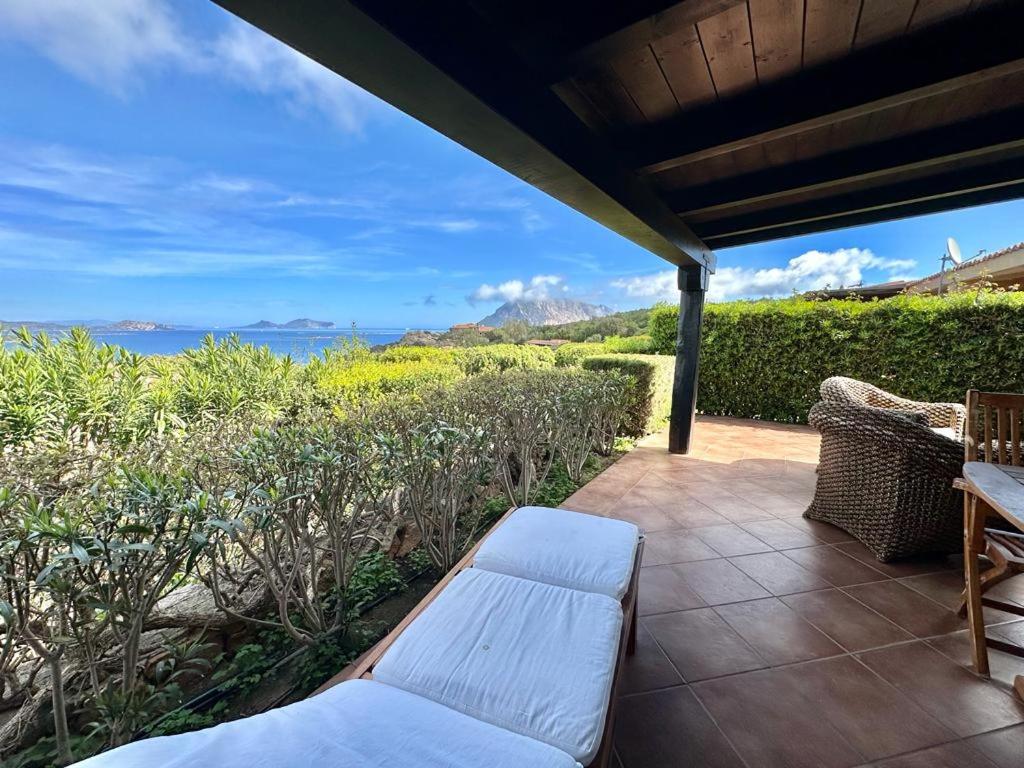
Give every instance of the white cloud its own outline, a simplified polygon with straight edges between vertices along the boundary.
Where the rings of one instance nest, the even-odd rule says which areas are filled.
[[[875,255],[868,249],[846,248],[828,252],[814,250],[806,252],[790,260],[785,267],[754,269],[739,267],[722,267],[709,279],[708,298],[711,302],[739,298],[753,298],[786,296],[793,293],[830,287],[850,286],[862,282],[864,271],[870,269],[883,271],[892,274],[914,268],[916,261],[903,259],[884,259]],[[615,280],[610,284],[632,298],[675,300],[678,294],[675,269],[647,275]]]
[[[161,0],[17,0],[5,0],[0,6],[0,36],[19,40],[31,46],[80,79],[121,96],[138,87],[146,70],[173,64],[186,67],[195,65],[195,54],[186,42],[168,5]]]
[[[251,91],[282,99],[287,109],[298,115],[321,114],[347,133],[358,133],[381,103],[370,94],[281,42],[231,16],[225,29],[219,35],[200,40],[183,29],[171,4],[165,0],[6,0],[0,3],[0,37],[26,43],[80,79],[123,98],[142,87],[147,75],[162,69],[176,69],[203,76],[219,77]]]
[[[568,290],[561,277],[554,275],[536,275],[526,284],[520,280],[510,280],[494,286],[486,283],[482,284],[467,297],[467,301],[471,304],[478,302],[497,301],[537,300],[547,297],[551,288],[560,285],[563,291]]]
[[[299,116],[313,111],[321,113],[346,132],[358,133],[379,102],[365,91],[290,47],[259,30],[237,21],[211,45],[216,68],[240,86],[259,93],[283,96],[288,109]]]

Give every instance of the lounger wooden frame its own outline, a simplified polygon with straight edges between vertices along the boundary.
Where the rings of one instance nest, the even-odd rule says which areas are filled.
[[[327,681],[311,695],[316,695],[344,681],[361,678],[372,679],[373,669],[391,645],[404,631],[436,598],[460,571],[472,566],[476,554],[483,542],[495,530],[514,512],[514,508],[507,511],[461,560],[430,591],[399,623],[395,628],[355,662]],[[588,764],[587,768],[607,768],[611,763],[615,707],[624,659],[635,652],[637,625],[637,598],[639,577],[645,539],[641,536],[636,552],[629,584],[622,602],[623,621],[618,654],[600,747],[596,757]]]

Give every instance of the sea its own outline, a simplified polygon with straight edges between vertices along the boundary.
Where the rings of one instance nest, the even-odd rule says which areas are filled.
[[[372,347],[397,342],[408,329],[379,328],[367,329],[361,328],[354,332],[350,329],[190,329],[139,331],[92,331],[91,335],[98,342],[120,346],[132,351],[149,355],[172,355],[200,345],[206,335],[211,334],[218,340],[233,334],[242,342],[268,347],[277,355],[289,355],[297,361],[306,361],[313,355],[320,355],[325,349],[338,348],[355,336]]]

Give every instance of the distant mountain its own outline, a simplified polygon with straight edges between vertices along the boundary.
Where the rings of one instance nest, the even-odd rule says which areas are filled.
[[[304,318],[299,318],[283,324],[274,323],[270,321],[264,320],[248,325],[241,327],[244,329],[334,329],[335,323],[331,321],[321,321]]]
[[[605,305],[596,305],[569,299],[538,299],[536,300],[522,300],[506,302],[493,313],[480,321],[480,325],[499,327],[511,321],[522,321],[532,326],[552,325],[599,318],[611,314],[613,310]]]
[[[0,321],[0,325],[8,329],[16,329],[24,326],[34,333],[45,331],[53,333],[67,331],[71,328],[85,326],[92,332],[139,331],[176,330],[175,326],[157,323],[152,321],[126,320],[115,322],[95,320],[97,321],[75,322],[77,323],[44,321]]]

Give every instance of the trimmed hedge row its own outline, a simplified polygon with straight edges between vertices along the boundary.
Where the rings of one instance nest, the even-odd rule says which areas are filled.
[[[1024,293],[997,293],[972,291],[943,296],[901,296],[881,302],[846,301],[768,300],[713,304],[706,307],[700,365],[699,410],[706,413],[792,422],[805,422],[809,409],[817,401],[820,382],[832,375],[850,376],[915,400],[962,402],[967,388],[995,391],[1024,391]],[[679,309],[664,306],[652,313],[650,335],[664,345],[668,327],[674,328]]]
[[[658,430],[668,421],[671,405],[671,397],[674,369],[674,357],[654,355],[640,355],[613,354],[589,357],[581,361],[584,369],[596,371],[615,371],[628,376],[631,380],[627,396],[626,416],[620,428],[620,434],[629,437],[640,437]]]
[[[574,343],[573,342],[560,345],[555,351],[555,365],[561,367],[569,367],[579,365],[586,358],[605,354],[609,351],[603,342],[586,342]]]

